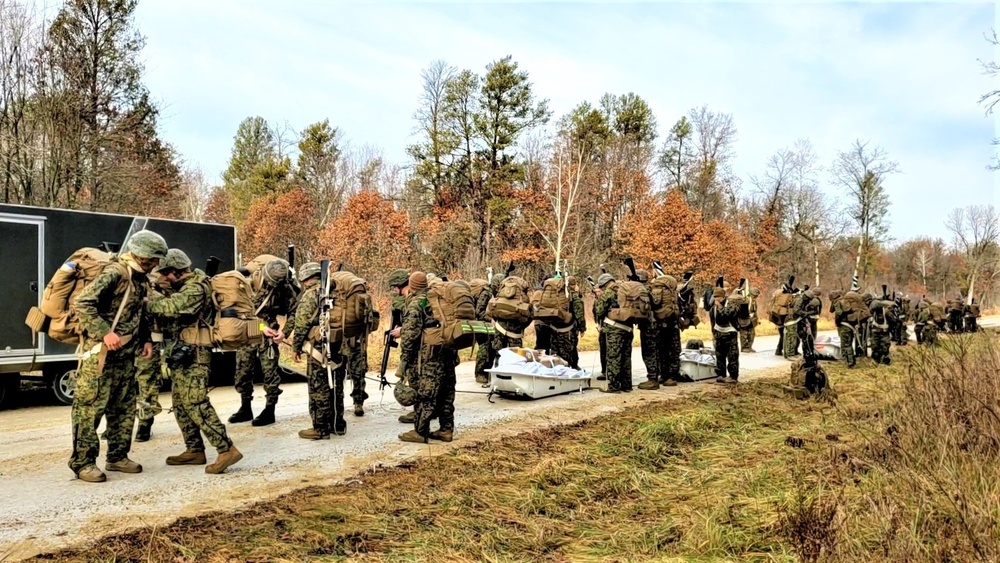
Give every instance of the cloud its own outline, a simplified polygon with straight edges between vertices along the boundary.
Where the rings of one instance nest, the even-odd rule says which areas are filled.
[[[942,219],[949,208],[995,200],[994,176],[984,169],[990,158],[994,124],[977,104],[980,93],[996,88],[981,72],[977,59],[993,58],[992,48],[981,36],[995,22],[993,4],[936,4],[556,3],[454,4],[211,1],[141,2],[139,27],[147,36],[147,84],[165,107],[162,123],[165,137],[189,160],[201,163],[209,178],[217,178],[226,164],[237,124],[246,116],[258,115],[299,128],[328,116],[354,144],[380,145],[388,158],[403,163],[414,125],[412,118],[420,92],[420,71],[436,58],[482,73],[488,63],[509,54],[530,74],[538,98],[547,98],[558,117],[583,100],[596,102],[603,93],[635,92],[645,98],[656,113],[662,137],[678,117],[701,104],[733,115],[739,131],[734,170],[744,178],[762,172],[767,157],[801,137],[810,138],[825,165],[858,137],[884,147],[904,172],[885,181],[893,197],[892,234],[900,239],[926,233],[946,237]],[[828,184],[827,193],[842,193]]]

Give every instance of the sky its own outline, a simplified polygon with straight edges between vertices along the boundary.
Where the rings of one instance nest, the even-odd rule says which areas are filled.
[[[162,108],[161,129],[163,137],[215,184],[226,167],[238,122],[254,114],[299,129],[328,117],[353,146],[376,145],[390,161],[407,165],[405,146],[415,141],[413,117],[421,90],[421,71],[437,59],[484,74],[486,65],[509,54],[529,74],[537,97],[547,99],[557,118],[584,100],[596,103],[602,94],[634,92],[648,101],[658,120],[661,144],[672,124],[690,109],[705,104],[713,111],[732,114],[738,131],[733,168],[749,188],[749,175],[762,175],[768,156],[802,138],[809,138],[826,167],[857,138],[884,148],[902,171],[884,181],[891,198],[890,235],[899,240],[924,235],[949,238],[943,219],[952,208],[985,202],[1000,207],[997,173],[988,171],[997,122],[977,101],[982,94],[1000,87],[982,72],[979,60],[1000,60],[983,35],[998,24],[994,3],[799,3],[435,2],[346,2],[315,0],[141,0],[136,23],[148,40],[143,54],[146,84]],[[823,174],[823,189],[838,198],[843,192]]]

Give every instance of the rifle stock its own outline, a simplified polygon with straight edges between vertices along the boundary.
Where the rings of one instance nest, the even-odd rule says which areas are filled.
[[[331,390],[336,391],[336,379],[333,374],[332,361],[332,346],[330,340],[330,329],[329,325],[331,309],[330,287],[331,283],[330,268],[330,260],[322,260],[321,265],[320,292],[318,304],[320,308],[319,322],[322,344],[322,350],[326,372]],[[338,405],[335,400],[333,406],[336,421]]]
[[[623,263],[627,266],[630,272],[628,279],[631,281],[639,281],[636,271],[633,257],[627,257],[623,259]]]
[[[210,256],[206,263],[206,275],[210,278],[214,277],[218,272],[221,262],[219,258],[215,256]]]

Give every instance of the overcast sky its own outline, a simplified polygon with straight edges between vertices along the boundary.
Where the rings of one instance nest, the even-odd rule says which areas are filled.
[[[982,93],[999,87],[982,73],[978,59],[994,59],[993,48],[982,35],[997,24],[993,3],[829,3],[802,5],[775,3],[407,3],[270,0],[142,0],[137,23],[146,37],[146,83],[163,108],[161,126],[165,138],[215,183],[226,165],[238,122],[255,114],[297,128],[328,117],[353,145],[376,144],[392,162],[406,163],[405,146],[411,143],[422,71],[435,58],[482,73],[488,63],[509,54],[529,73],[537,96],[549,99],[557,118],[585,99],[595,103],[603,93],[636,92],[650,103],[658,119],[661,143],[669,127],[689,109],[706,103],[713,111],[732,113],[738,130],[734,169],[743,178],[762,173],[767,157],[801,137],[810,138],[826,166],[857,137],[884,147],[903,172],[885,180],[892,199],[891,234],[899,239],[925,234],[948,237],[942,221],[950,208],[977,203],[1000,204],[994,173],[987,171],[997,127],[976,102]],[[841,193],[824,178],[828,193]]]

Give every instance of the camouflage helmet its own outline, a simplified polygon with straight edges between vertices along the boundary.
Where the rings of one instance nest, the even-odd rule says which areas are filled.
[[[495,294],[501,284],[506,277],[504,274],[495,274],[490,281],[490,285]]]
[[[128,241],[128,251],[134,256],[145,259],[165,259],[168,249],[167,245],[163,237],[154,232],[146,230],[142,230],[133,234]]]
[[[409,277],[409,272],[404,269],[396,269],[391,272],[388,277],[387,284],[389,289],[401,287],[408,285]]]
[[[321,275],[321,264],[314,262],[309,262],[302,265],[298,270],[298,279],[301,283],[313,277]]]
[[[408,407],[414,405],[417,399],[417,395],[414,389],[404,384],[405,382],[401,381],[393,387],[393,395],[397,402],[404,407]]]
[[[759,297],[760,293],[760,289],[756,287],[754,287],[750,289],[749,293],[753,298]]]
[[[278,284],[288,279],[290,270],[288,262],[283,259],[276,259],[269,262],[260,270],[263,278],[266,282],[273,286]]]
[[[828,296],[831,301],[837,301],[842,298],[843,295],[841,291],[835,290],[834,290],[830,292]]]
[[[161,260],[159,265],[155,271],[158,272],[169,269],[180,270],[189,269],[192,263],[190,259],[181,249],[171,248],[166,253],[165,257]]]
[[[611,274],[606,273],[602,273],[597,279],[597,287],[602,288],[613,281],[615,281]]]

